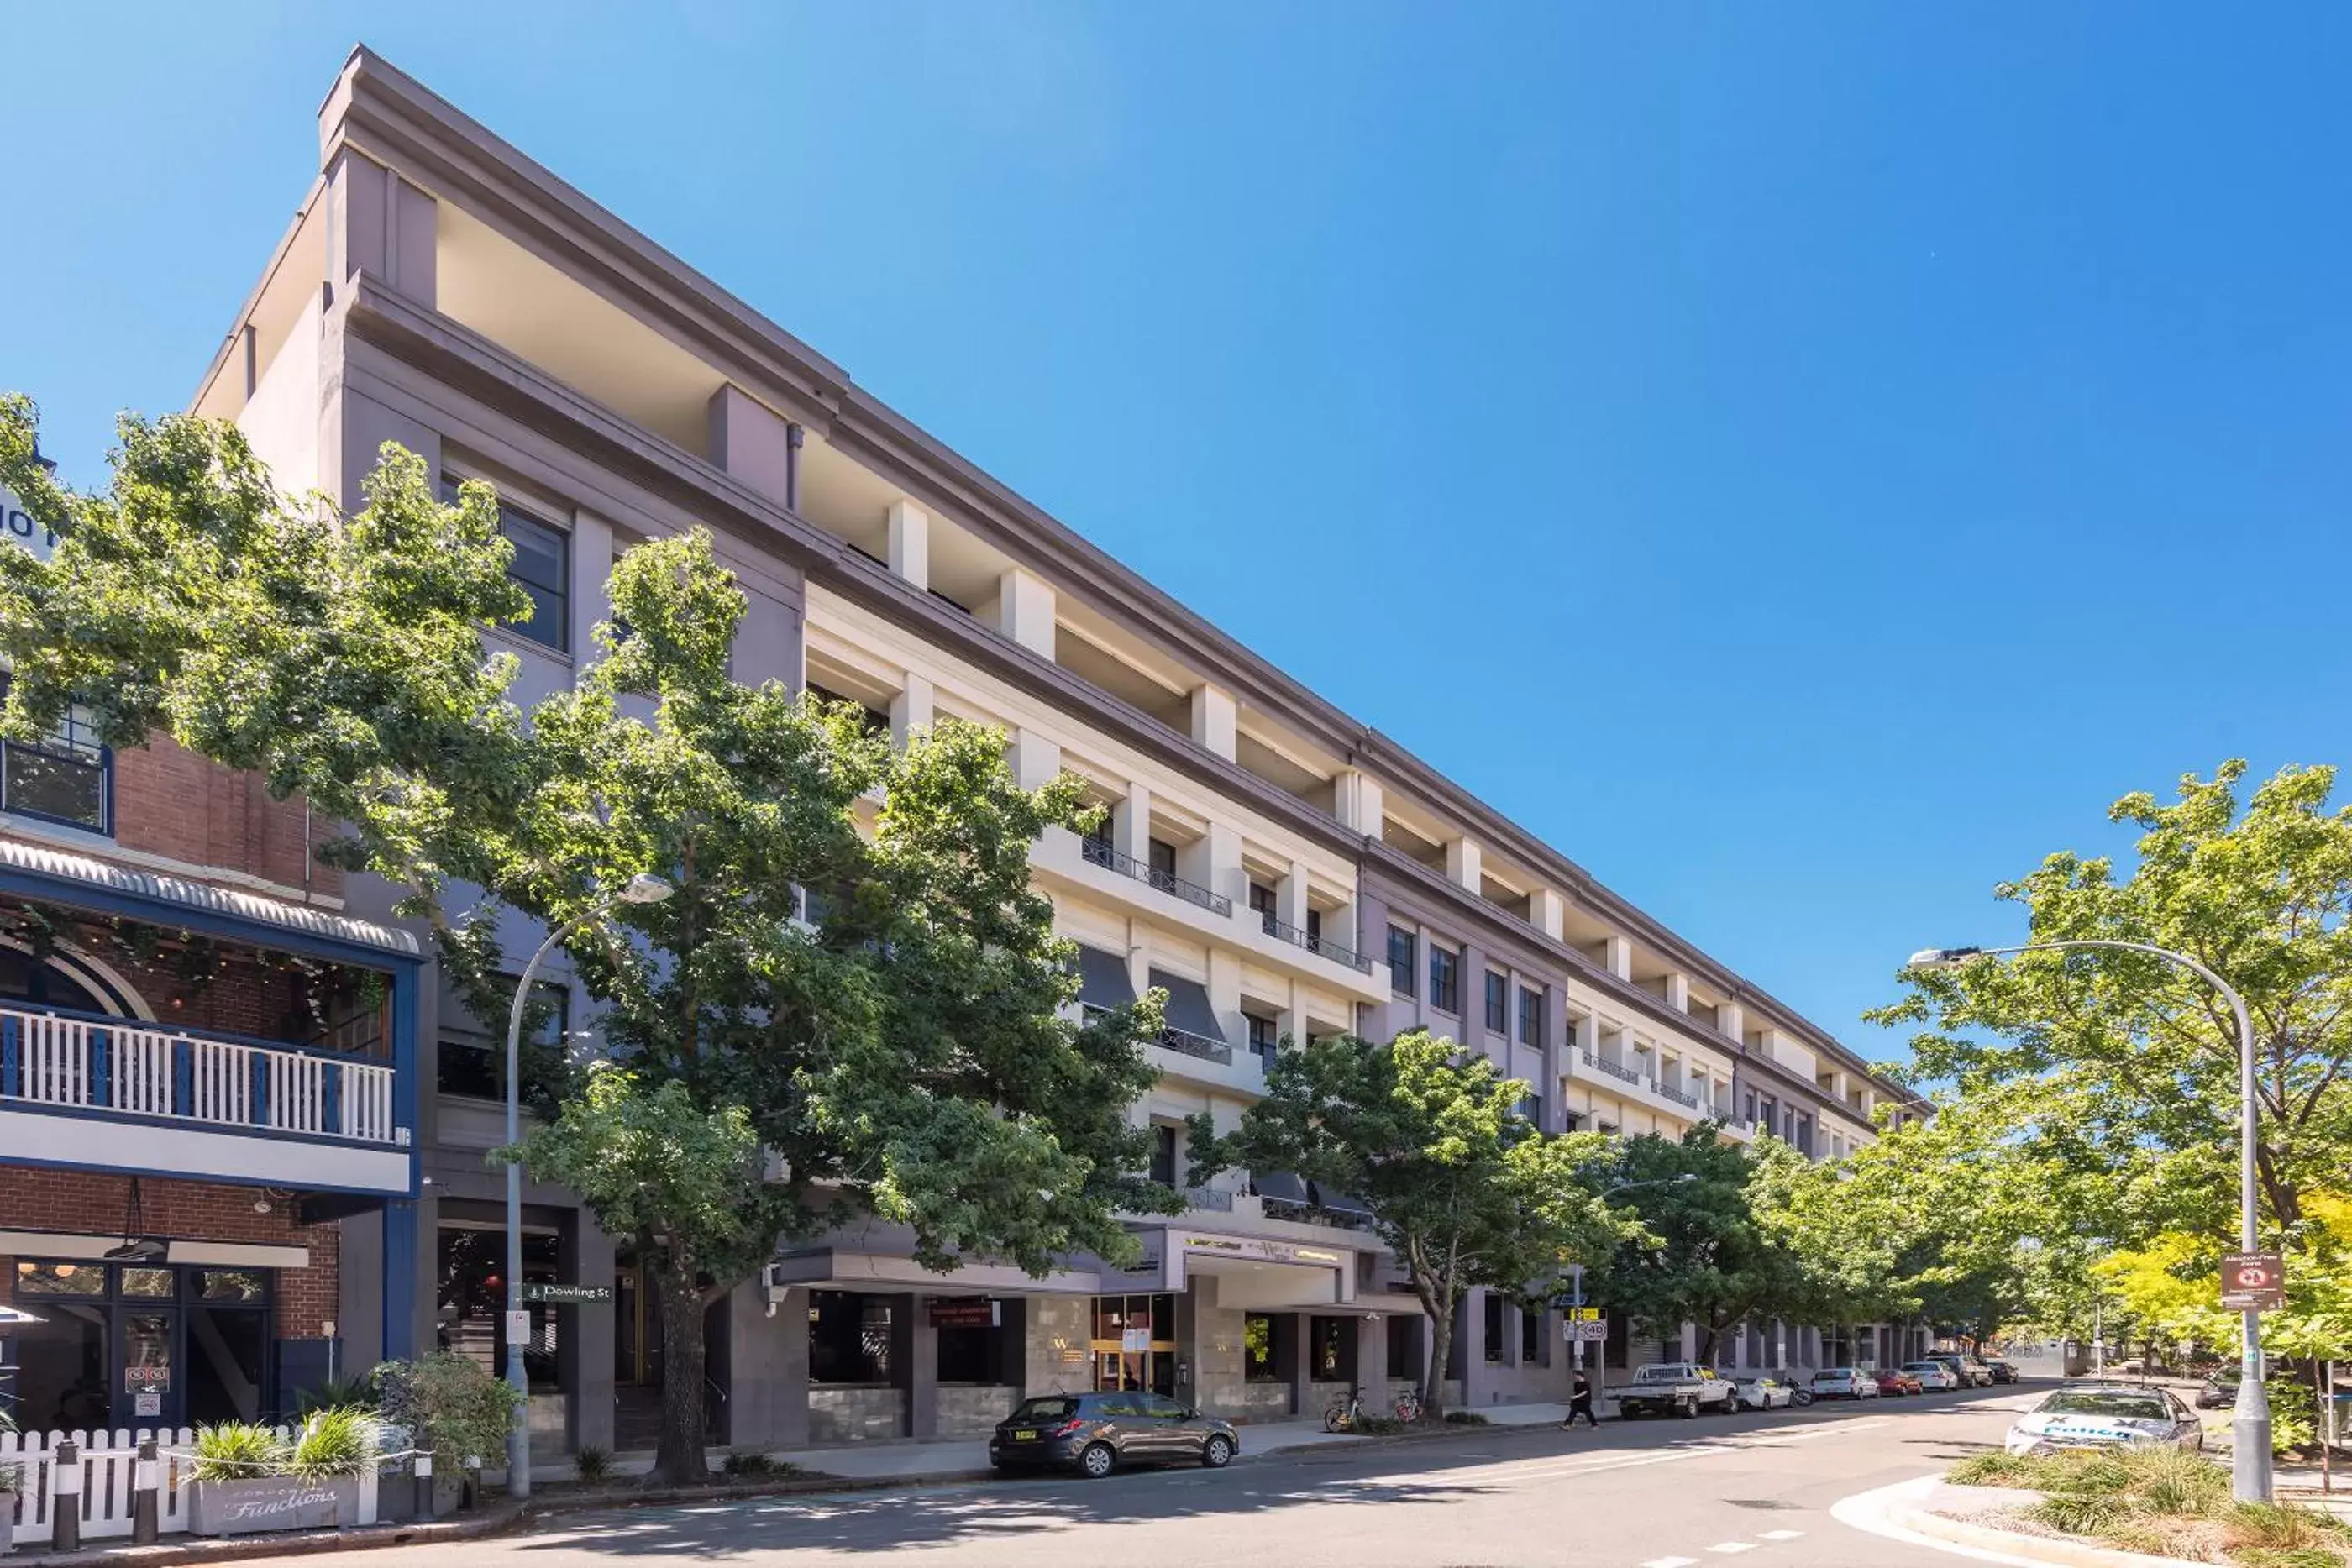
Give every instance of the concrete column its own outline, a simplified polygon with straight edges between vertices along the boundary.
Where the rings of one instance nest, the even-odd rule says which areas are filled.
[[[891,503],[887,516],[887,562],[892,572],[920,591],[929,589],[928,557],[929,514],[904,499]]]
[[[1381,836],[1383,825],[1383,790],[1380,781],[1356,769],[1344,769],[1334,778],[1334,815],[1341,824],[1355,832],[1376,839]]]
[[[1043,787],[1058,776],[1061,768],[1059,744],[1035,731],[1024,728],[1015,731],[1012,739],[1012,761],[1017,782],[1025,789],[1035,789]]]
[[[1289,1382],[1291,1412],[1297,1416],[1308,1415],[1314,1406],[1309,1386],[1312,1381],[1310,1325],[1310,1313],[1292,1312],[1276,1319],[1277,1327],[1287,1326],[1290,1342]]]
[[[1527,915],[1528,921],[1553,941],[1563,940],[1565,903],[1560,894],[1549,888],[1538,888],[1528,896]]]
[[[1666,975],[1664,995],[1668,1006],[1678,1012],[1687,1012],[1689,998],[1689,977],[1680,972],[1673,972]]]
[[[1630,939],[1618,936],[1610,936],[1605,940],[1605,965],[1609,971],[1622,979],[1631,979],[1632,952]]]
[[[560,1360],[566,1362],[561,1382],[574,1392],[568,1417],[572,1449],[592,1446],[610,1452],[614,1446],[614,1307],[581,1306],[559,1310]],[[610,1284],[615,1276],[614,1244],[599,1228],[593,1213],[583,1208],[572,1211],[562,1239],[565,1277],[586,1285]]]
[[[724,1428],[730,1446],[771,1448],[805,1443],[807,1432],[807,1296],[796,1291],[769,1317],[766,1292],[756,1279],[738,1285],[712,1312],[714,1366],[723,1362],[725,1376],[715,1378],[725,1390]],[[612,1366],[609,1337],[603,1364]]]
[[[1307,923],[1309,877],[1305,862],[1294,860],[1289,864],[1287,873],[1276,888],[1276,915],[1278,919],[1303,933]]]
[[[792,423],[737,387],[728,383],[710,395],[706,410],[707,437],[710,462],[768,500],[788,508],[793,505],[798,464]]]
[[[1567,1023],[1564,991],[1559,986],[1547,986],[1543,992],[1544,1044],[1542,1057],[1545,1078],[1545,1131],[1554,1133],[1565,1131],[1565,1091],[1562,1081],[1569,1073]]]
[[[1486,1050],[1484,992],[1486,958],[1482,950],[1465,940],[1457,951],[1457,1005],[1460,1020],[1459,1041],[1483,1054],[1493,1054]],[[1496,1062],[1507,1077],[1511,1060],[1507,1050]],[[1509,1022],[1507,1010],[1506,1030]]]
[[[1475,841],[1464,837],[1449,841],[1445,846],[1445,873],[1447,880],[1476,895],[1482,888],[1482,848]]]
[[[1356,1360],[1358,1386],[1363,1390],[1368,1407],[1376,1407],[1382,1415],[1388,1412],[1387,1382],[1391,1375],[1387,1365],[1388,1320],[1384,1317],[1359,1317],[1357,1322],[1357,1352]]]
[[[1013,568],[1001,575],[997,607],[997,628],[1016,643],[1051,662],[1055,653],[1055,595],[1053,587],[1026,569]]]
[[[938,1359],[937,1331],[929,1321],[929,1298],[921,1294],[894,1296],[893,1331],[897,1384],[907,1394],[903,1433],[911,1438],[929,1438],[937,1435],[938,1401],[937,1376]]]
[[[1179,851],[1179,874],[1231,900],[1238,911],[1247,909],[1248,880],[1242,858],[1242,842],[1239,830],[1231,823],[1212,820],[1203,837]]]
[[[1718,1031],[1736,1042],[1745,1043],[1744,1010],[1737,1001],[1728,1001],[1718,1005],[1717,1011],[1717,1025]]]
[[[1114,848],[1140,864],[1148,864],[1151,811],[1151,795],[1148,785],[1139,780],[1129,784],[1126,798],[1113,806],[1111,811],[1111,833]]]
[[[1210,684],[1195,687],[1190,695],[1190,731],[1192,739],[1218,757],[1234,759],[1237,747],[1237,701],[1231,693]]]
[[[347,149],[337,155],[326,174],[328,277],[339,285],[361,272],[430,309],[437,305],[437,206],[433,197],[361,154]]]
[[[901,691],[892,699],[889,711],[892,737],[895,745],[904,747],[915,733],[927,731],[933,726],[935,712],[935,690],[933,683],[927,676],[907,672]]]
[[[1130,916],[1129,921],[1128,964],[1130,985],[1139,998],[1149,988],[1151,954],[1150,925],[1140,918]]]
[[[1241,1010],[1241,959],[1239,954],[1219,946],[1208,948],[1208,967],[1207,992],[1224,1040],[1237,1045],[1247,1040],[1247,1025]]]

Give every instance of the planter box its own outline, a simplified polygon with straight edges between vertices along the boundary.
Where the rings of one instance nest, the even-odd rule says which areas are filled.
[[[349,1477],[322,1480],[301,1480],[287,1476],[194,1482],[189,1512],[189,1529],[196,1535],[215,1536],[284,1530],[336,1528],[358,1522],[359,1479]]]
[[[12,1551],[14,1517],[17,1504],[17,1493],[0,1493],[0,1555],[6,1555]]]

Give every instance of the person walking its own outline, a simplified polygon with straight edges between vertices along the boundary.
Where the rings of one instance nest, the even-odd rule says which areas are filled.
[[[1578,1367],[1574,1373],[1569,1413],[1562,1424],[1564,1429],[1572,1429],[1580,1415],[1597,1429],[1598,1420],[1593,1407],[1591,1385],[1583,1368]]]

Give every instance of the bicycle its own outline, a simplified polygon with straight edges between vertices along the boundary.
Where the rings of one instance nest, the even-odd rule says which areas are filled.
[[[1345,1399],[1336,1400],[1325,1411],[1323,1420],[1325,1431],[1336,1433],[1354,1429],[1364,1417],[1360,1390],[1352,1390]],[[1409,1426],[1419,1420],[1423,1410],[1417,1395],[1408,1392],[1398,1396],[1394,1406],[1394,1419]]]

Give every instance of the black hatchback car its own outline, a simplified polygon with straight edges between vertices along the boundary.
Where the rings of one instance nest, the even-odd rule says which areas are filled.
[[[990,1461],[997,1469],[1070,1469],[1097,1479],[1122,1465],[1194,1462],[1214,1469],[1225,1467],[1240,1450],[1234,1425],[1219,1417],[1205,1416],[1163,1395],[1129,1391],[1053,1395],[1027,1398],[995,1429],[989,1442]]]

